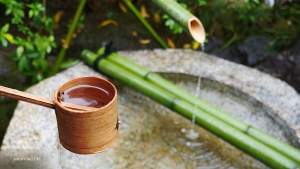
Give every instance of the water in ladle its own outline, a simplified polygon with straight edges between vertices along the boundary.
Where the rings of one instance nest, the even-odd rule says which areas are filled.
[[[192,120],[192,124],[191,129],[187,132],[186,137],[187,137],[191,139],[195,139],[199,137],[199,133],[195,132],[194,129],[196,115],[195,112],[198,106],[196,103],[194,106]],[[201,82],[201,78],[199,75],[198,80],[196,88],[196,95],[194,95],[198,98],[200,94],[200,86]],[[189,146],[188,143],[187,146]]]
[[[99,87],[88,85],[79,85],[70,88],[61,93],[61,101],[68,103],[76,104],[79,105],[92,107],[99,108],[104,106],[107,104],[104,100],[109,97],[109,93],[105,90]]]

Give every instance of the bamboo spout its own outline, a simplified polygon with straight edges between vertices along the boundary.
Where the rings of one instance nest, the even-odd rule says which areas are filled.
[[[202,24],[199,19],[193,16],[194,17],[191,17],[188,21],[188,26],[189,32],[193,38],[194,39],[198,42],[200,43],[204,43],[206,37],[205,36],[205,31]]]
[[[177,3],[176,1],[172,0],[151,0],[160,8],[177,23],[189,34],[198,42],[200,43],[204,43],[205,39],[205,31],[203,26],[200,20],[192,14]]]
[[[55,102],[52,100],[36,95],[24,92],[15,89],[7,88],[9,87],[0,86],[0,96],[3,96],[18,100],[23,101],[34,104],[49,108],[54,109],[55,109]],[[96,109],[96,108],[78,105],[67,103],[63,103],[63,106],[72,109],[84,111],[91,111]]]

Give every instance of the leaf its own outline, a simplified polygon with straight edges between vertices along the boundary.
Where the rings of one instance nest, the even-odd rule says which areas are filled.
[[[253,0],[253,2],[255,2],[257,4],[261,3],[258,1],[260,0]]]
[[[140,11],[141,16],[144,18],[149,18],[150,16],[147,12],[145,7],[146,6],[142,5]]]
[[[19,61],[18,64],[18,70],[21,72],[25,71],[24,70],[29,68],[29,62],[26,56],[22,56]]]
[[[57,11],[55,14],[54,19],[54,23],[58,23],[61,19],[61,17],[63,13],[63,11],[59,10],[61,11]]]
[[[29,18],[32,18],[34,13],[34,11],[33,10],[29,10],[28,14]]]
[[[52,35],[50,35],[48,39],[53,42],[54,40],[54,36]]]
[[[38,81],[42,81],[44,78],[42,73],[38,73],[36,74],[36,78]]]
[[[5,14],[6,16],[12,13],[12,9],[7,9],[5,12]]]
[[[24,45],[27,49],[32,50],[34,50],[34,47],[32,43],[30,42],[25,42]]]
[[[73,66],[79,63],[81,61],[77,60],[70,59],[68,60],[67,61],[62,63],[60,67],[61,69],[65,69]]]
[[[106,20],[102,22],[98,25],[98,29],[99,28],[106,26],[110,24],[112,24],[117,27],[118,27],[118,23],[114,20],[113,19],[110,19]]]
[[[5,33],[9,30],[9,26],[10,26],[8,23],[4,25],[1,29],[2,32]]]
[[[39,57],[40,56],[38,52],[36,51],[32,52],[29,52],[25,55],[29,58],[34,59]]]
[[[121,2],[118,3],[119,7],[123,13],[127,13],[127,9],[123,3]]]
[[[47,46],[46,51],[48,53],[50,53],[52,49],[52,47],[51,46]]]
[[[18,57],[22,56],[22,55],[24,51],[24,47],[23,46],[19,46],[16,51],[16,53]]]
[[[140,38],[139,43],[144,44],[148,44],[152,41],[149,39],[141,39]]]
[[[170,48],[175,48],[175,45],[173,41],[169,38],[167,38],[167,44],[168,44]]]
[[[192,43],[192,49],[195,50],[199,48],[200,45],[201,44],[195,41]]]
[[[11,34],[7,33],[3,35],[5,36],[4,37],[12,44],[14,44],[14,38]]]
[[[134,31],[130,34],[135,37],[139,34],[135,31]]]
[[[198,0],[198,4],[199,6],[203,6],[207,4],[206,0]]]
[[[161,19],[159,13],[155,12],[153,15],[153,19],[155,23],[160,23],[161,21]]]
[[[190,49],[191,48],[191,44],[187,43],[183,45],[183,48],[186,49]]]
[[[34,43],[38,51],[42,57],[45,57],[46,53],[52,48],[49,48],[51,41],[49,41],[48,37],[44,36],[40,36],[39,34],[36,34],[36,36],[34,40]]]
[[[33,66],[37,69],[41,69],[43,71],[47,71],[48,67],[49,69],[49,64],[46,60],[39,58],[38,59],[34,59],[32,62]]]
[[[8,43],[6,39],[5,38],[1,38],[1,43],[3,47],[7,47]]]

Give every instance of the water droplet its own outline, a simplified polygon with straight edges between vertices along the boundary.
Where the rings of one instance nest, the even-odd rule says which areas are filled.
[[[192,144],[190,142],[186,142],[186,146],[190,147],[189,146]]]

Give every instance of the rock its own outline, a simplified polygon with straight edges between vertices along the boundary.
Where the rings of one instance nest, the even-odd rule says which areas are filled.
[[[267,167],[198,126],[193,126],[194,132],[198,133],[199,137],[194,139],[187,137],[192,126],[191,122],[130,88],[113,79],[107,78],[118,88],[118,106],[119,118],[123,123],[120,127],[120,135],[114,146],[106,152],[93,155],[80,155],[72,153],[65,149],[59,144],[55,114],[53,110],[23,102],[19,102],[9,126],[1,147],[0,156],[0,168],[8,167],[21,168],[146,168],[196,168],[200,166],[207,166],[217,168],[267,168]],[[200,97],[210,103],[240,119],[290,144],[299,147],[300,129],[300,96],[289,86],[285,83],[268,75],[247,67],[223,60],[204,53],[188,50],[148,50],[119,52],[119,54],[152,71],[159,72],[164,76],[183,88],[193,93],[196,91],[198,76],[201,76],[201,86]],[[56,88],[63,83],[73,78],[83,76],[94,76],[107,77],[81,63],[43,81],[27,90],[28,92],[52,99]]]

